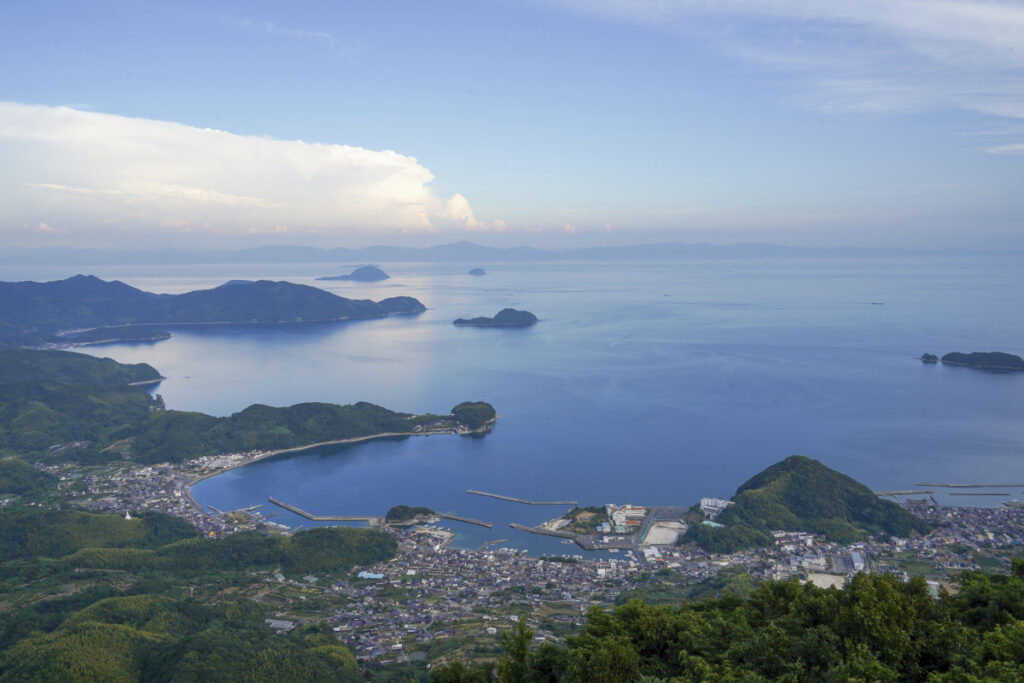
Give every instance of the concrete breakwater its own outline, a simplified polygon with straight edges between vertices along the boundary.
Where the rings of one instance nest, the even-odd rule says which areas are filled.
[[[577,534],[569,532],[531,527],[518,523],[512,522],[509,526],[518,530],[524,531],[540,535],[546,535],[575,540],[577,539]]]
[[[530,505],[577,505],[578,501],[567,500],[563,501],[535,501],[497,494],[470,489],[467,489],[467,493],[477,495],[513,502]]]
[[[267,497],[269,502],[292,512],[313,521],[358,521],[365,522],[370,526],[381,526],[384,522],[384,518],[377,516],[316,516],[297,507],[271,497]]]
[[[330,516],[324,516],[314,515],[298,507],[271,497],[267,497],[269,502],[292,512],[313,521],[353,521],[366,522],[370,527],[386,525],[386,518],[378,516],[353,516],[349,515],[341,516],[334,515]],[[436,517],[472,524],[489,528],[493,527],[492,523],[446,513],[435,513]]]

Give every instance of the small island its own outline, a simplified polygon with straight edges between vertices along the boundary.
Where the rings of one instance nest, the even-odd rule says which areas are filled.
[[[477,267],[470,270],[468,274],[475,276],[482,276],[486,274],[485,269]]]
[[[366,265],[357,268],[347,275],[327,276],[317,278],[318,281],[344,281],[375,282],[385,280],[391,277],[378,267],[371,265]]]
[[[538,321],[537,317],[532,313],[527,311],[522,311],[510,308],[506,308],[496,314],[493,318],[479,317],[468,319],[459,318],[452,322],[455,326],[493,327],[525,327],[533,325]]]
[[[929,364],[937,364],[939,361],[939,357],[933,354],[928,353],[924,353],[919,359],[922,363]]]
[[[435,517],[436,513],[429,508],[420,506],[397,505],[389,509],[384,519],[388,524],[399,525],[403,526],[416,524],[429,518]]]
[[[966,353],[952,352],[943,356],[941,360],[943,364],[957,365],[986,370],[1011,371],[1024,371],[1024,359],[1017,355],[1001,352],[982,352]]]

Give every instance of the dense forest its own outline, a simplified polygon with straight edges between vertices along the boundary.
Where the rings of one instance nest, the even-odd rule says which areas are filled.
[[[384,561],[394,556],[396,545],[391,536],[372,530],[329,526],[299,532],[290,537],[243,533],[220,540],[202,538],[184,521],[158,513],[145,513],[134,519],[76,511],[45,511],[35,507],[0,511],[0,668],[0,681],[45,680],[92,681],[214,680],[355,681],[363,679],[352,653],[324,627],[313,625],[278,635],[264,623],[269,608],[236,595],[236,589],[262,581],[253,571],[278,571],[297,576],[316,571],[344,576],[353,566]],[[195,588],[208,598],[201,600],[191,597]]]
[[[486,682],[529,682],[620,683],[626,681],[780,681],[817,683],[824,681],[1024,681],[1024,562],[1016,559],[1012,576],[995,576],[975,571],[962,574],[956,595],[944,593],[934,598],[922,578],[904,582],[891,575],[858,575],[840,591],[796,582],[765,582],[743,599],[730,595],[667,606],[652,606],[635,599],[609,613],[591,607],[585,627],[562,646],[546,643],[531,649],[532,633],[522,626],[505,636],[505,655],[495,664],[464,665],[461,661],[432,669],[430,683]]]
[[[709,552],[728,553],[751,547],[771,547],[774,543],[770,530],[805,531],[825,536],[828,540],[843,544],[853,542],[867,533],[883,533],[905,538],[917,534],[927,534],[931,528],[929,524],[892,502],[879,499],[869,488],[815,460],[801,456],[791,456],[761,472],[739,487],[733,499],[734,503],[719,514],[716,520],[722,527],[693,523],[682,538],[684,542],[693,541]]]

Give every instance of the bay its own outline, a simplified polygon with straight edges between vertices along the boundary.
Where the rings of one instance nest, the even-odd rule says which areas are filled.
[[[625,503],[689,506],[703,496],[730,496],[749,476],[793,453],[808,455],[879,490],[914,488],[916,481],[1024,482],[1024,373],[1001,374],[922,364],[916,359],[922,352],[991,351],[1024,352],[1024,317],[1018,313],[1024,276],[1019,257],[933,255],[912,257],[609,263],[486,263],[487,276],[469,277],[466,264],[383,263],[392,278],[381,283],[315,282],[315,276],[348,271],[336,264],[251,265],[90,269],[150,291],[181,292],[237,278],[288,279],[359,299],[414,295],[429,308],[423,314],[368,321],[294,326],[172,328],[172,339],[154,344],[117,344],[81,350],[125,362],[149,362],[168,378],[156,389],[171,408],[225,415],[257,402],[280,406],[305,401],[348,403],[364,400],[407,412],[445,412],[462,400],[487,400],[501,415],[492,433],[482,438],[436,436],[377,441],[275,458],[205,480],[192,489],[199,503],[229,510],[278,498],[320,515],[381,515],[394,504],[421,505],[495,523],[492,531],[452,522],[460,548],[499,538],[536,553],[579,552],[576,547],[514,531],[507,523],[535,524],[565,509],[527,506],[465,494],[471,488],[531,499],[575,499],[584,504]],[[531,310],[541,321],[528,329],[478,329],[451,326],[454,318],[490,315],[507,306]],[[935,495],[942,503],[997,504],[994,498],[951,498],[940,488]],[[268,505],[286,525],[311,523]]]

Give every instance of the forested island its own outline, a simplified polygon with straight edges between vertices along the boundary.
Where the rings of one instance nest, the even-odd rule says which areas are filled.
[[[14,345],[67,344],[92,341],[106,341],[106,334],[114,335],[114,340],[126,340],[125,336],[139,338],[138,326],[213,324],[275,324],[380,318],[395,314],[412,313],[426,310],[422,303],[412,297],[397,297],[376,301],[347,299],[314,287],[284,282],[258,281],[233,281],[215,288],[174,295],[145,292],[118,281],[107,282],[93,276],[78,275],[64,280],[51,282],[0,282],[0,344]],[[160,336],[159,328],[148,339]],[[96,328],[110,328],[107,333]]]
[[[160,397],[152,395],[138,384],[161,380],[159,372],[148,364],[128,365],[67,351],[0,348],[0,441],[0,457],[17,455],[50,461],[69,460],[95,463],[124,458],[146,463],[179,462],[205,455],[253,450],[276,450],[388,433],[403,434],[436,431],[476,432],[486,430],[497,416],[492,406],[483,402],[463,402],[446,415],[399,413],[365,402],[348,405],[305,403],[281,408],[255,404],[228,417],[216,417],[194,412],[166,410]]]
[[[1024,359],[1017,355],[1001,352],[979,352],[967,353],[951,352],[941,357],[942,364],[959,365],[978,369],[1008,371],[1024,371]]]
[[[485,317],[477,317],[469,319],[460,318],[453,321],[453,325],[460,326],[491,327],[524,327],[533,325],[538,321],[537,317],[532,313],[527,311],[522,311],[511,308],[505,308],[491,318]]]
[[[325,276],[317,278],[317,280],[324,281],[346,281],[373,282],[385,280],[391,278],[388,274],[376,266],[366,265],[357,268],[347,275]]]
[[[482,268],[476,267],[471,269],[468,273],[469,275],[478,276],[482,276],[486,274],[486,271]]]
[[[889,534],[903,538],[930,532],[931,525],[890,501],[882,500],[863,484],[810,458],[795,455],[769,467],[740,486],[732,499],[733,503],[714,518],[718,526],[691,524],[680,542],[693,542],[709,552],[731,553],[744,548],[771,547],[775,541],[770,531],[804,531],[822,535],[829,541],[844,544],[852,542],[868,534]]]

